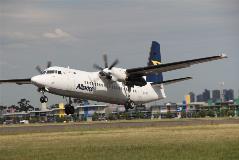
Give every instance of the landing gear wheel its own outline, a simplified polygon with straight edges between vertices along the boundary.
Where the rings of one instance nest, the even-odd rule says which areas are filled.
[[[70,114],[74,114],[75,111],[74,106],[70,106]]]
[[[65,114],[69,115],[70,114],[74,114],[75,111],[74,106],[72,106],[68,104],[66,104],[65,107]]]
[[[129,106],[131,110],[132,109],[136,106],[135,105],[133,101],[131,101]]]
[[[40,96],[40,101],[41,103],[45,103],[48,102],[48,98],[46,96],[42,96],[41,98]]]
[[[128,100],[124,106],[125,106],[125,109],[127,113],[128,109],[133,109],[135,107],[135,103],[133,101],[129,100]]]

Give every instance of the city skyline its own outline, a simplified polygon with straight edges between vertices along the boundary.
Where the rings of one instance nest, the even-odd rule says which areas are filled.
[[[226,102],[227,101],[234,100],[239,98],[239,96],[235,96],[235,91],[232,89],[225,89],[225,88],[221,90],[217,89],[208,90],[210,89],[203,89],[205,90],[201,93],[196,94],[192,91],[191,91],[187,94],[190,95],[191,102],[209,102],[207,101],[212,100],[214,102],[221,101],[221,100]]]

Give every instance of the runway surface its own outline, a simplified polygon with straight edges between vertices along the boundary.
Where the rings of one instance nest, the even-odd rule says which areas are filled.
[[[229,124],[239,124],[239,119],[185,119],[181,120],[148,120],[142,121],[144,120],[134,121],[136,120],[130,121],[122,121],[100,122],[94,122],[76,123],[54,124],[50,123],[40,124],[28,124],[1,126],[0,129],[0,135],[11,134],[31,133],[52,132],[64,132],[78,130],[90,130],[99,129],[120,128],[130,128],[151,127],[163,127],[184,126],[205,125]]]

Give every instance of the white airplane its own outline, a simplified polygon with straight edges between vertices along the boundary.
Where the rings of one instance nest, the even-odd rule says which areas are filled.
[[[164,90],[164,85],[186,80],[191,79],[190,77],[181,78],[163,81],[162,73],[165,72],[183,68],[190,67],[191,65],[205,62],[227,58],[226,54],[220,54],[222,55],[208,57],[177,62],[161,64],[160,44],[153,40],[148,61],[148,66],[128,69],[114,67],[118,64],[118,60],[116,60],[108,67],[107,56],[103,55],[104,61],[104,68],[95,64],[94,67],[100,71],[94,72],[89,72],[73,69],[55,66],[51,68],[51,62],[48,62],[47,69],[43,70],[38,66],[35,68],[42,74],[26,79],[18,79],[0,80],[0,83],[15,83],[20,85],[25,84],[32,84],[38,87],[38,91],[42,92],[42,96],[40,99],[41,104],[48,101],[48,99],[44,93],[47,92],[62,96],[69,97],[69,103],[65,107],[65,114],[74,114],[74,107],[71,102],[70,97],[85,99],[110,103],[124,105],[126,110],[134,108],[134,106],[166,98]]]

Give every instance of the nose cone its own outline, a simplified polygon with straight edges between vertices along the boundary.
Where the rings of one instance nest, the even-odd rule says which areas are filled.
[[[35,76],[31,78],[31,82],[35,85],[39,87],[45,86],[44,85],[44,80],[42,76],[40,75],[36,76]]]

